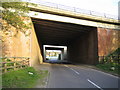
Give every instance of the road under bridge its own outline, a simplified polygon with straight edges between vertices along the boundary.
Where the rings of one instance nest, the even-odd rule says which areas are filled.
[[[32,20],[34,23],[35,30],[38,40],[40,47],[41,45],[42,52],[43,50],[43,45],[54,45],[63,46],[67,46],[67,60],[73,62],[89,64],[96,64],[98,60],[97,61],[98,57],[98,43],[97,32],[97,28],[88,26],[72,24],[68,23],[64,23],[53,21],[48,20],[36,19],[32,18]],[[43,55],[45,53],[41,54]]]
[[[41,62],[41,63],[46,59],[45,56],[45,52],[44,45],[64,46],[68,47],[67,48],[67,54],[64,55],[66,60],[70,62],[76,63],[93,64],[97,64],[98,62],[98,56],[104,56],[112,52],[118,48],[119,46],[119,28],[120,30],[119,23],[120,25],[119,20],[113,19],[97,16],[84,14],[71,11],[57,8],[41,5],[36,6],[38,7],[30,6],[31,8],[30,16],[33,23],[34,28],[33,32],[35,32],[35,36],[37,37],[37,43],[38,43],[40,48],[41,54],[43,58]],[[55,50],[55,46],[54,48],[50,48]],[[117,43],[118,43],[118,45],[114,44]],[[61,50],[60,47],[59,50]]]

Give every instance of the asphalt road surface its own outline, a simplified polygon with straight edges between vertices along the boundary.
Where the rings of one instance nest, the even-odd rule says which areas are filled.
[[[50,74],[48,83],[47,88],[97,88],[101,90],[104,90],[104,88],[117,88],[119,87],[118,82],[119,78],[115,76],[99,71],[85,67],[81,66],[70,65],[60,64],[51,64],[50,67]]]

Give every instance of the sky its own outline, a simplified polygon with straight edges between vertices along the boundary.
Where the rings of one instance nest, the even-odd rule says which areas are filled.
[[[113,15],[117,15],[118,17],[118,3],[120,0],[41,0],[39,1],[43,1],[50,2],[60,4],[68,6],[75,7],[83,9],[90,10],[102,13],[105,13]],[[37,0],[33,0],[35,1]]]

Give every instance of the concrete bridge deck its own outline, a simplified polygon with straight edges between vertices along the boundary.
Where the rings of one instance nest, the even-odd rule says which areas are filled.
[[[87,10],[79,8],[67,6],[59,4],[52,3],[43,1],[39,1],[35,2],[34,1],[30,1],[31,3],[35,3],[37,4],[36,6],[32,5],[29,5],[30,8],[31,6],[31,10],[34,11],[47,13],[59,15],[71,17],[82,19],[93,20],[94,22],[94,20],[99,22],[114,23],[116,24],[119,23],[118,17],[117,16],[104,13],[97,12],[95,11]]]
[[[31,7],[30,17],[38,18],[39,19],[43,19],[55,21],[64,22],[79,24],[85,25],[88,26],[100,27],[105,28],[109,28],[113,29],[118,30],[120,29],[120,24],[119,20],[118,20],[114,18],[109,18],[112,17],[112,16],[106,14],[102,14],[101,16],[101,14],[97,12],[84,10],[72,7],[69,7],[56,4],[55,5],[51,4],[53,5],[50,4],[50,5],[44,3],[44,4],[40,2],[38,2],[37,5],[29,5],[30,9]]]

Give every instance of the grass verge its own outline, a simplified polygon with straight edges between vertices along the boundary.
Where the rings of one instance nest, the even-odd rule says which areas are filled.
[[[18,71],[13,71],[6,73],[2,75],[2,87],[5,88],[33,88],[35,86],[38,79],[42,79],[43,78],[47,75],[48,71],[47,70],[45,71],[41,70],[43,71],[38,72],[32,67],[26,67],[28,68],[17,70]]]

